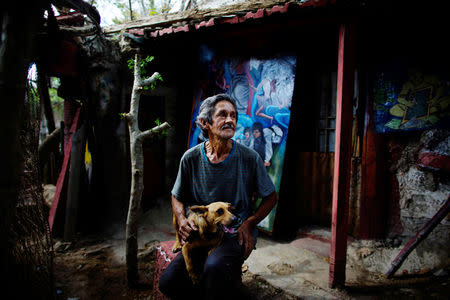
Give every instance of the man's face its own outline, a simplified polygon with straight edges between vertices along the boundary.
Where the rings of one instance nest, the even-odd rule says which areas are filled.
[[[231,139],[234,135],[236,126],[237,118],[237,114],[233,106],[230,102],[224,100],[218,102],[215,107],[212,117],[212,124],[208,124],[206,125],[209,132],[209,137],[216,136],[222,139]]]

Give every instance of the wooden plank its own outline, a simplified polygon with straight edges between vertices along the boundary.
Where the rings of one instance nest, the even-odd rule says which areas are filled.
[[[49,214],[48,222],[49,222],[50,231],[52,231],[53,226],[57,209],[65,181],[67,176],[70,157],[71,153],[73,133],[76,131],[77,126],[81,107],[79,107],[76,112],[70,131],[71,134],[65,149],[65,153],[63,162],[59,177],[58,178],[56,186],[55,194]]]
[[[365,121],[361,166],[361,190],[360,205],[359,238],[366,239],[380,238],[384,236],[387,217],[386,214],[387,209],[385,192],[384,187],[385,174],[384,170],[385,168],[382,137],[374,132],[373,111],[373,104],[367,96],[366,102]]]
[[[348,204],[351,162],[351,140],[353,117],[352,104],[354,84],[355,50],[355,27],[353,23],[342,23],[339,30],[338,66],[337,79],[337,97],[336,120],[335,158],[334,167],[333,191],[332,224],[331,231],[332,235],[330,260],[329,283],[330,287],[344,286],[345,282],[346,254],[347,250],[348,214]]]

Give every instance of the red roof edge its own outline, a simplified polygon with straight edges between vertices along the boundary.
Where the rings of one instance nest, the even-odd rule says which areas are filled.
[[[234,14],[227,16],[221,16],[213,17],[208,20],[203,20],[197,23],[184,25],[175,27],[174,25],[166,28],[152,29],[149,28],[145,29],[146,33],[152,38],[164,35],[181,32],[187,32],[191,30],[198,30],[202,28],[210,27],[221,24],[236,24],[245,22],[252,19],[258,19],[276,14],[283,14],[292,9],[299,9],[309,7],[320,7],[331,6],[335,4],[338,0],[306,0],[308,1],[296,2],[287,2],[283,5],[276,5],[270,8],[262,8],[258,9],[254,12],[250,11],[240,16]],[[127,32],[137,35],[144,35],[144,30],[131,29]]]

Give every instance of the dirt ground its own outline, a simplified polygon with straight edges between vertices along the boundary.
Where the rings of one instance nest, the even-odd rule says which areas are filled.
[[[154,247],[155,243],[151,242],[138,252],[139,266],[139,275],[141,286],[136,289],[127,288],[125,258],[117,259],[117,249],[124,246],[124,239],[108,238],[103,235],[76,238],[72,243],[65,243],[55,239],[54,249],[55,253],[54,264],[55,289],[58,299],[71,300],[80,299],[153,299],[153,274],[155,254]],[[413,279],[414,284],[408,284],[408,279],[403,283],[390,286],[379,285],[369,286],[350,286],[330,298],[340,299],[447,299],[450,294],[450,278],[448,274],[450,270],[446,269],[443,277],[424,276],[423,278]],[[260,276],[253,274],[244,268],[243,277],[243,299],[273,299],[277,300],[286,299],[302,299],[273,286]],[[312,295],[317,286],[303,286],[311,291],[304,291],[306,295]]]
[[[139,277],[141,285],[138,289],[131,289],[127,287],[125,263],[116,259],[112,249],[117,241],[109,240],[91,236],[78,239],[70,243],[64,243],[55,239],[55,249],[54,270],[56,295],[58,299],[153,299],[153,273],[155,252],[150,249],[141,249],[139,255]],[[258,275],[252,274],[249,270],[243,272],[243,294],[246,299],[300,299],[279,289],[274,287]]]

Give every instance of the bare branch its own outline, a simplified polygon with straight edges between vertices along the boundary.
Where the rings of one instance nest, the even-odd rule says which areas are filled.
[[[151,129],[145,131],[139,134],[139,138],[142,139],[144,139],[153,136],[153,135],[162,131],[170,128],[171,127],[168,122],[164,122],[164,123]]]
[[[155,82],[159,78],[161,78],[159,73],[157,72],[155,72],[151,77],[147,78],[144,80],[142,82],[141,86],[148,86]]]

